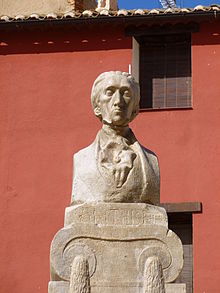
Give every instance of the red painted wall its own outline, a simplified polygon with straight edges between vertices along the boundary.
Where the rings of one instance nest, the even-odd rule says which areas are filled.
[[[203,214],[194,214],[193,219],[194,269],[194,293],[220,293],[220,231],[219,227],[220,219],[220,182],[219,178],[220,170],[220,24],[209,24],[205,23],[200,26],[200,32],[192,35],[192,84],[193,110],[145,112],[140,114],[134,123],[133,128],[139,139],[143,144],[153,149],[159,156],[161,176],[161,202],[170,202],[201,201],[203,205]]]
[[[64,210],[70,202],[72,179],[72,154],[91,143],[101,123],[94,117],[90,104],[90,92],[93,81],[100,72],[111,70],[119,70],[128,71],[128,64],[132,62],[131,39],[125,38],[122,29],[105,29],[70,31],[20,32],[3,35],[0,44],[0,134],[1,138],[0,153],[0,182],[1,194],[0,217],[1,232],[0,251],[0,292],[28,293],[47,292],[47,285],[49,278],[49,247],[54,234],[63,226]],[[218,226],[220,219],[220,183],[218,179],[220,172],[220,81],[220,25],[202,24],[199,33],[192,35],[192,56],[193,110],[142,112],[131,125],[140,142],[157,153],[160,161],[161,175],[161,202],[201,201],[203,205],[203,213],[194,215],[194,293],[220,293],[220,233]]]

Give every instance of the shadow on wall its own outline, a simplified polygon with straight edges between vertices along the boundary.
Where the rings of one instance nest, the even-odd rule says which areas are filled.
[[[211,24],[207,22],[203,22],[205,23],[201,23],[199,29],[199,33],[192,33],[192,44],[193,46],[212,45],[219,45],[220,41],[220,37],[219,24],[217,23]]]
[[[87,51],[122,49],[131,48],[131,38],[125,37],[123,29],[113,29],[95,28],[91,29],[87,28],[80,29],[72,28],[67,29],[50,27],[52,28],[35,29],[31,30],[24,29],[1,32],[0,39],[0,55],[15,54],[39,53],[62,52]]]
[[[63,52],[86,51],[112,50],[117,49],[132,49],[132,38],[125,36],[124,28],[121,26],[89,25],[77,25],[71,26],[69,25],[65,26],[60,24],[60,25],[56,27],[49,23],[34,27],[30,24],[26,24],[26,26],[18,26],[14,23],[11,27],[0,26],[0,55],[14,54],[43,53]],[[205,22],[200,25],[200,33],[192,33],[192,45],[197,46],[195,45],[212,44],[219,44],[220,35],[218,26],[214,24],[211,34],[207,27],[209,25]],[[200,37],[204,34],[204,38]]]

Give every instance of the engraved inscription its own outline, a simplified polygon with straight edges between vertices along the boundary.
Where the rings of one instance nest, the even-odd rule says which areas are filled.
[[[97,208],[93,206],[87,207],[89,206],[85,206],[75,210],[73,215],[72,222],[77,223],[91,223],[96,225],[117,226],[128,226],[151,225],[166,225],[167,223],[166,217],[162,213],[156,212],[154,213],[144,209],[120,208],[114,207],[107,209]]]

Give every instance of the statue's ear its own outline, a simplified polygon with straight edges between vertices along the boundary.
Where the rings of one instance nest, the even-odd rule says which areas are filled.
[[[99,107],[98,106],[94,108],[94,112],[97,117],[100,117],[101,116],[101,112]]]

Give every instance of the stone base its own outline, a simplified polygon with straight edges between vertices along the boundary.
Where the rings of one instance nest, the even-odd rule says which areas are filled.
[[[138,287],[137,284],[131,284],[125,287],[117,286],[110,284],[106,284],[106,286],[105,287],[97,286],[92,286],[91,284],[91,293],[116,293],[114,292],[121,293],[142,293],[142,287]],[[59,281],[50,281],[49,284],[48,289],[48,293],[69,293],[69,282]],[[165,288],[166,293],[186,293],[186,285],[184,284],[167,284],[166,283]]]
[[[166,292],[173,293],[185,293],[185,285],[181,284],[167,284],[174,282],[181,271],[183,264],[183,250],[181,241],[175,233],[168,229],[168,223],[166,211],[162,208],[146,204],[124,203],[99,203],[97,204],[84,204],[72,206],[66,209],[65,222],[64,228],[57,232],[53,240],[51,246],[50,265],[51,263],[51,281],[60,281],[58,282],[50,282],[49,287],[49,293],[66,293],[68,290],[72,263],[76,256],[81,256],[88,261],[89,274],[91,289],[91,293],[108,293],[113,292],[122,293],[141,293],[144,277],[144,269],[146,261],[149,257],[156,256],[161,264],[166,285]]]
[[[69,282],[59,281],[50,281],[48,285],[48,293],[69,293]]]

